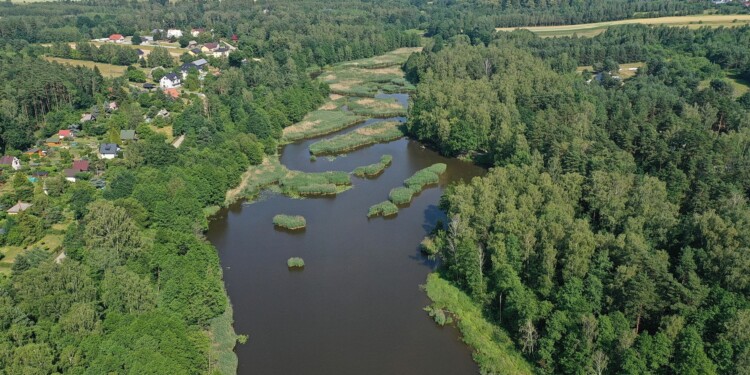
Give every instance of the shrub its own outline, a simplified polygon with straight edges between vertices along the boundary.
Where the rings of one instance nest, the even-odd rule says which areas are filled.
[[[379,203],[370,207],[368,213],[368,217],[383,216],[387,216],[394,215],[398,213],[398,207],[390,201],[385,201],[380,203]]]
[[[404,187],[396,187],[391,190],[389,194],[389,199],[393,204],[399,205],[409,203],[412,199],[414,192],[410,188]]]
[[[287,264],[289,268],[302,268],[306,265],[305,264],[303,259],[298,257],[292,257],[287,260]]]
[[[303,216],[295,215],[296,216],[279,214],[274,216],[273,220],[273,224],[280,227],[288,229],[300,229],[305,228],[306,224],[306,220]]]

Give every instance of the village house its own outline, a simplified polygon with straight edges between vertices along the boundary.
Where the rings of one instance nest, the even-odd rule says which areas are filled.
[[[154,84],[150,83],[144,83],[143,86],[143,88],[150,91],[156,87]]]
[[[31,148],[24,152],[25,155],[32,156],[36,155],[40,157],[42,157],[46,156],[46,152],[38,148]]]
[[[64,172],[66,180],[74,183],[77,179],[77,174],[80,173],[89,171],[89,160],[74,160],[71,168],[65,169]]]
[[[170,73],[163,76],[160,80],[160,87],[163,89],[168,89],[177,87],[181,86],[181,77],[174,73]]]
[[[179,38],[183,36],[183,32],[181,30],[177,29],[168,29],[167,32],[166,37],[169,38]]]
[[[192,37],[197,37],[204,32],[205,32],[205,29],[203,28],[192,28],[190,33]]]
[[[6,165],[10,166],[13,170],[18,170],[21,168],[21,164],[19,159],[14,156],[6,155],[1,158],[0,159],[0,165]]]
[[[116,43],[123,43],[125,40],[124,36],[120,34],[113,34],[109,36],[109,42]]]
[[[80,122],[82,123],[91,121],[96,120],[96,115],[95,115],[91,113],[84,113],[81,118]]]
[[[49,138],[45,140],[45,145],[49,147],[57,147],[61,145],[61,140],[59,136],[55,134],[55,135],[50,136]]]
[[[212,56],[216,58],[228,57],[229,55],[230,50],[228,48],[224,47],[220,47],[212,51]]]
[[[72,130],[68,129],[61,129],[63,130],[59,130],[58,135],[59,139],[62,140],[69,140],[73,138],[74,136]]]
[[[99,159],[112,159],[116,158],[120,149],[117,144],[107,143],[100,145],[98,155]]]
[[[218,43],[210,42],[211,43],[206,43],[201,47],[201,51],[205,53],[213,52],[215,50],[219,48],[219,44]]]
[[[16,215],[20,213],[25,211],[32,206],[32,204],[19,201],[18,202],[18,203],[6,211],[8,215]]]
[[[201,48],[192,48],[194,49],[190,49],[188,52],[190,55],[195,56],[199,55],[204,52],[202,52]]]
[[[175,88],[167,88],[169,89],[164,89],[164,94],[174,99],[179,98],[180,94],[178,90]]]
[[[134,141],[138,139],[137,138],[135,130],[121,130],[120,133],[120,138],[122,142],[127,143],[130,141]]]

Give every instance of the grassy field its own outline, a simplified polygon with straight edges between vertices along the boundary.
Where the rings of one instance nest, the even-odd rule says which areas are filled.
[[[314,155],[333,155],[342,153],[373,144],[393,141],[404,136],[403,126],[400,122],[390,121],[385,121],[371,125],[362,127],[350,132],[316,142],[310,145],[310,152]]]
[[[637,70],[645,65],[643,62],[637,62],[635,63],[620,64],[620,69],[619,74],[622,79],[627,79],[632,77],[637,74]],[[576,71],[580,73],[586,70],[593,72],[593,66],[579,66]]]
[[[404,74],[400,67],[408,58],[410,54],[421,50],[421,48],[402,48],[380,56],[342,63],[334,66],[318,78],[329,85],[332,93],[343,95],[361,97],[372,97],[380,91],[387,93],[406,92],[412,91],[416,88],[404,79]]]
[[[122,66],[102,63],[98,63],[90,61],[78,60],[61,58],[45,56],[46,60],[74,66],[81,66],[91,68],[97,67],[100,71],[103,76],[112,78],[122,76],[125,72],[127,70],[127,66]]]
[[[307,114],[301,122],[288,127],[283,130],[282,142],[293,142],[301,139],[319,136],[331,133],[365,121],[366,118],[349,112],[345,112],[337,109],[329,110],[323,108],[330,108],[331,103],[328,103],[320,109]]]
[[[749,91],[750,91],[750,82],[749,82],[734,74],[727,75],[729,76],[722,78],[730,83],[734,90],[732,95],[736,98],[741,96]],[[699,82],[698,89],[703,89],[708,88],[711,80],[710,79]]]
[[[472,301],[469,296],[435,273],[428,275],[425,291],[433,303],[427,310],[434,312],[437,321],[438,316],[450,316],[462,334],[462,340],[473,349],[473,356],[482,374],[533,374],[532,368],[520,354],[511,340],[503,329],[490,323],[484,316],[481,308]]]
[[[642,18],[573,25],[545,26],[498,28],[495,30],[500,31],[512,31],[518,29],[527,29],[542,37],[555,37],[576,35],[589,37],[597,35],[603,32],[609,27],[618,25],[633,24],[660,25],[675,26],[675,27],[686,26],[692,28],[697,28],[705,26],[714,27],[718,27],[723,26],[728,27],[741,26],[750,24],[750,14],[734,15],[715,15],[710,15],[676,16],[670,17]]]
[[[127,47],[135,49],[140,49],[144,51],[144,56],[148,56],[148,54],[156,48],[161,47],[166,48],[173,57],[179,57],[184,53],[188,52],[188,49],[176,47],[173,45],[168,44],[162,45],[143,45],[121,44],[116,44],[119,46]],[[97,46],[100,46],[106,44],[110,44],[112,43],[92,41],[91,43]]]
[[[406,109],[396,98],[376,98],[366,97],[364,98],[352,98],[347,104],[350,110],[358,115],[380,118],[398,117],[401,116],[405,117],[408,114]]]

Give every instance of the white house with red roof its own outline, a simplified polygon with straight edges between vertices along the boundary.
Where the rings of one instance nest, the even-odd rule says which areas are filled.
[[[124,36],[120,34],[113,34],[109,36],[109,41],[115,43],[123,43],[125,40]]]

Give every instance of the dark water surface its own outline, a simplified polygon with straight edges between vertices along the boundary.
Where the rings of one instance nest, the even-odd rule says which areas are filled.
[[[392,154],[394,164],[374,180],[352,177],[354,188],[335,197],[297,200],[270,193],[253,204],[237,204],[218,214],[211,223],[207,237],[219,250],[227,289],[234,308],[235,331],[249,335],[248,343],[237,347],[240,374],[476,374],[478,370],[455,328],[437,326],[422,309],[430,302],[419,288],[435,265],[420,254],[418,244],[424,236],[444,214],[437,207],[442,190],[450,182],[482,175],[483,169],[457,160],[444,158],[406,138],[386,144],[378,144],[332,160],[320,157],[314,162],[310,162],[307,146],[316,140],[307,140],[284,147],[281,160],[290,169],[309,171],[341,170],[350,171],[359,166],[377,162],[382,154]],[[389,219],[366,217],[369,206],[387,199],[389,191],[418,170],[437,162],[448,163],[447,172],[442,176],[440,186],[429,188],[416,197],[408,207],[402,207],[397,216]],[[304,215],[308,225],[304,231],[293,233],[274,229],[271,218],[279,213]],[[288,271],[285,260],[294,256],[303,257],[306,265],[302,271]]]

